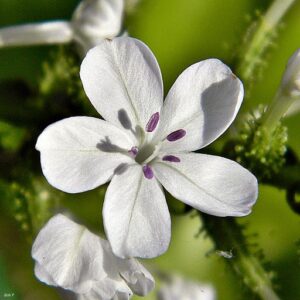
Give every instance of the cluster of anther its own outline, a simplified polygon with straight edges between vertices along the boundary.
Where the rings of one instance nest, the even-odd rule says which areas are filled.
[[[153,132],[156,128],[158,124],[159,120],[159,112],[155,112],[150,118],[145,128],[146,132]],[[167,135],[166,140],[170,142],[173,142],[178,140],[182,138],[186,135],[186,131],[183,129],[179,129]],[[154,178],[154,174],[152,169],[150,165],[146,162],[143,166],[143,171],[145,178],[150,179]],[[164,161],[172,162],[176,163],[180,162],[180,158],[177,157],[173,155],[166,155],[162,157],[163,162]],[[136,158],[139,152],[139,151],[138,147],[134,146],[128,151],[130,155],[131,155]]]

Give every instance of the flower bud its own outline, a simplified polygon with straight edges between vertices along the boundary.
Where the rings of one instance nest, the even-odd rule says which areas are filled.
[[[89,49],[97,45],[104,39],[111,39],[117,36],[121,30],[124,5],[124,0],[82,0],[76,9],[72,17],[71,21],[48,21],[39,23],[11,26],[0,29],[0,48],[4,47],[19,46],[24,46],[56,44],[63,44],[75,41],[79,46],[81,54],[84,56]]]
[[[294,101],[300,99],[300,48],[294,52],[294,53],[289,60],[282,78],[281,84],[272,103],[268,108],[264,118],[264,123],[265,127],[270,129],[270,133],[276,126],[276,125],[281,119],[283,117],[290,114],[290,110],[298,103]]]
[[[83,46],[86,53],[91,48],[97,45],[105,38],[113,38],[118,35],[121,29],[124,4],[124,0],[83,0],[78,6],[73,14],[71,22],[74,33],[74,39]]]
[[[300,96],[300,49],[299,49],[294,52],[294,53],[289,60],[284,74],[282,79],[281,86],[281,92],[287,96],[294,98]]]

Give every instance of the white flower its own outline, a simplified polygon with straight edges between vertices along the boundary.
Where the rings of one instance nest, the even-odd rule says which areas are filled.
[[[121,27],[124,4],[124,0],[83,0],[78,6],[75,11],[70,22],[66,21],[52,21],[35,24],[31,24],[7,27],[0,30],[0,47],[11,46],[47,44],[54,44],[67,43],[74,41],[78,43],[82,49],[84,53],[101,42],[104,38],[113,38],[119,34]]]
[[[43,172],[50,184],[63,191],[71,193],[78,193],[93,189],[111,180],[106,193],[103,214],[106,234],[115,254],[121,257],[155,257],[166,251],[170,240],[170,216],[161,184],[176,198],[197,209],[216,216],[243,216],[249,214],[257,196],[257,180],[251,173],[233,161],[215,156],[189,152],[205,147],[212,142],[226,130],[235,118],[243,98],[243,86],[226,65],[214,58],[194,64],[181,74],[171,89],[164,103],[162,79],[159,67],[155,58],[147,46],[138,40],[122,36],[111,41],[107,40],[89,51],[81,66],[81,77],[85,91],[93,105],[105,120],[88,117],[74,117],[65,119],[47,127],[38,139],[36,147],[41,153],[41,163]]]
[[[216,294],[214,288],[210,285],[197,283],[192,281],[183,280],[183,279],[177,276],[178,277],[174,277],[170,283],[165,285],[159,290],[158,295],[158,300],[216,300]]]
[[[291,97],[300,97],[300,49],[296,50],[289,60],[284,74],[282,79],[281,88],[282,92]]]
[[[133,292],[138,295],[144,296],[152,290],[154,286],[154,280],[150,273],[135,259],[121,259],[113,255],[109,243],[89,231],[84,227],[70,220],[65,216],[58,214],[50,219],[39,233],[32,247],[32,256],[35,261],[35,274],[38,279],[46,284],[58,287],[72,291],[78,295],[77,299],[86,300],[94,300],[98,299],[107,300],[122,300],[129,299]]]
[[[269,106],[264,116],[263,125],[271,130],[274,129],[282,117],[286,116],[285,117],[293,115],[299,112],[300,106],[300,49],[298,49],[290,58],[288,62],[279,87],[275,96],[272,102]]]
[[[288,117],[293,116],[299,113],[300,111],[300,101],[296,101],[298,102],[293,102],[287,111],[286,116]]]
[[[300,48],[294,52],[294,53],[289,60],[284,74],[282,80],[280,91],[282,97],[281,101],[288,102],[288,108],[286,116],[290,116],[296,114],[300,111]],[[289,98],[290,102],[289,100],[285,98]]]

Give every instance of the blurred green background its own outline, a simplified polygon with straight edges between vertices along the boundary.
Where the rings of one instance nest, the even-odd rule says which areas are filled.
[[[177,0],[143,0],[135,12],[125,17],[125,27],[131,36],[136,37],[147,43],[156,56],[161,67],[166,93],[180,72],[191,64],[207,58],[216,57],[231,65],[248,28],[259,12],[264,12],[271,2],[260,0],[191,0],[187,1]],[[247,226],[247,234],[258,234],[254,239],[264,251],[267,260],[276,274],[276,283],[279,288],[279,295],[286,300],[300,300],[300,269],[297,243],[300,239],[300,215],[295,214],[287,205],[284,192],[268,186],[260,186],[259,199],[251,215],[239,221]],[[211,241],[203,235],[197,236],[201,223],[192,213],[184,216],[172,216],[172,241],[169,251],[159,258],[146,262],[150,266],[169,272],[180,274],[188,278],[213,284],[217,290],[218,299],[223,300],[245,299],[243,295],[243,286],[235,277],[222,257],[210,252],[212,245]],[[33,264],[30,253],[31,245],[25,235],[11,215],[8,202],[0,199],[0,299],[8,299],[4,294],[10,294],[10,299],[23,299],[27,300],[44,299],[60,299],[55,290],[37,281],[33,274]],[[267,65],[261,77],[253,87],[251,97],[246,99],[243,110],[247,110],[254,107],[259,103],[270,102],[275,93],[288,58],[300,45],[300,1],[296,1],[293,7],[284,18],[273,48],[268,53]],[[78,2],[77,0],[0,0],[0,26],[54,19],[69,19]],[[0,80],[13,79],[23,79],[34,88],[41,75],[43,62],[47,60],[56,47],[35,47],[0,49]],[[63,205],[85,224],[97,232],[102,227],[101,212],[101,196],[103,188],[80,195],[62,195]],[[299,114],[286,119],[285,123],[289,131],[289,145],[300,156]],[[16,109],[13,104],[1,109],[9,111]],[[154,291],[144,299],[155,299]],[[1,102],[4,95],[0,95]]]

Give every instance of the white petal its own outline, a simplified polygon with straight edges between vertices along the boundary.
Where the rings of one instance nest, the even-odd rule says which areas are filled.
[[[180,277],[175,277],[170,283],[166,284],[159,290],[158,295],[158,300],[216,300],[216,293],[214,288],[210,285],[185,280]]]
[[[127,259],[123,259],[115,256],[112,251],[111,247],[108,241],[101,239],[101,243],[104,251],[104,259],[107,273],[109,277],[118,281],[122,277],[135,294],[143,296],[147,295],[154,287],[155,283],[154,279],[152,276],[142,264],[138,262],[138,260],[133,258]]]
[[[180,159],[180,163],[164,162],[157,161],[153,166],[155,175],[162,184],[174,197],[195,208],[201,211],[212,215],[221,216],[243,216],[249,214],[253,205],[256,200],[258,191],[257,180],[250,172],[235,162],[221,157],[193,153],[187,154],[179,153],[174,155]]]
[[[42,269],[36,269],[36,276],[47,283],[43,274],[47,273],[54,283],[59,286],[77,293],[87,293],[91,288],[94,280],[100,280],[106,276],[103,266],[103,254],[101,245],[97,236],[91,233],[85,228],[73,222],[64,216],[60,214],[52,218],[48,222],[39,233],[33,245],[32,252],[32,256],[39,266],[43,266],[43,273],[38,271]],[[39,276],[42,274],[41,279]]]
[[[127,37],[120,37],[111,41],[107,40],[103,41],[100,45],[90,50],[82,63],[80,73],[85,91],[90,100],[103,118],[133,133],[138,136],[140,131],[145,129],[147,123],[153,114],[160,111],[162,105],[163,97],[162,79],[159,67],[155,58],[149,48],[141,42],[135,39]]]
[[[38,24],[33,24],[14,26],[4,28],[0,30],[0,47],[16,46],[37,45],[50,44],[67,43],[71,41],[73,37],[73,33],[71,28],[69,22],[59,21],[55,21],[51,22],[47,22]]]
[[[122,279],[118,280],[112,280],[109,278],[104,279],[104,280],[97,282],[94,283],[91,289],[88,293],[80,295],[77,300],[127,300],[131,298],[132,294],[132,292]]]
[[[295,98],[300,96],[300,49],[297,49],[290,58],[287,64],[285,72],[282,79],[281,88],[283,91],[283,93],[286,97],[287,93],[290,96],[295,97]]]
[[[74,29],[75,39],[83,45],[86,49],[86,51],[100,43],[103,39],[108,38],[112,38],[118,35],[121,29],[123,11],[124,7],[124,0],[84,0],[86,1],[81,1],[74,14],[72,18],[72,26]]]
[[[131,258],[132,259],[118,259],[117,263],[119,268],[120,275],[122,276],[134,293],[138,295],[143,296],[147,295],[153,289],[155,285],[155,280],[145,267],[135,259]]]
[[[35,263],[34,272],[36,277],[41,281],[47,284],[48,285],[57,286],[56,282],[52,279],[51,274],[48,274],[48,273],[42,265],[37,262]]]
[[[83,192],[94,188],[108,181],[114,173],[122,166],[134,162],[132,158],[128,155],[128,151],[134,146],[134,142],[127,136],[125,132],[103,120],[89,117],[72,117],[55,123],[47,127],[39,137],[35,148],[41,152],[41,161],[43,172],[49,183],[61,190],[71,193]]]
[[[114,176],[106,192],[103,213],[106,234],[114,252],[118,256],[123,258],[130,257],[138,257],[149,258],[158,256],[167,250],[170,240],[170,216],[164,195],[161,187],[155,178],[149,180],[144,177],[141,166],[130,166],[127,171],[122,174]]]
[[[299,113],[300,111],[300,101],[295,101],[295,103],[294,101],[288,110],[286,114],[286,118],[287,117],[293,116]]]
[[[235,77],[227,66],[217,59],[210,59],[195,64],[186,69],[178,78],[169,92],[162,109],[161,120],[157,135],[157,139],[162,140],[170,133],[183,128],[186,132],[186,136],[176,141],[170,142],[166,140],[163,144],[162,150],[167,152],[184,151],[193,151],[201,148],[209,144],[222,134],[230,125],[234,119],[240,107],[243,97],[243,86],[239,79]]]

